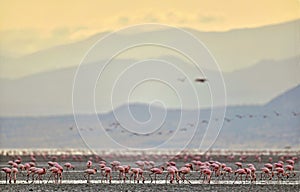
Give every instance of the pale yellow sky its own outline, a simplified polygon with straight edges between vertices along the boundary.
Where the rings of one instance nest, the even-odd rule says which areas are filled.
[[[292,20],[300,18],[300,11],[299,0],[228,0],[224,1],[220,0],[195,0],[181,1],[171,0],[155,1],[151,0],[139,1],[121,1],[115,0],[109,1],[89,0],[85,1],[73,0],[53,0],[49,1],[31,0],[22,1],[14,0],[0,0],[0,52],[2,56],[15,57],[57,45],[73,42],[86,38],[93,34],[105,31],[117,30],[130,25],[153,22],[171,25],[179,27],[188,27],[203,31],[222,31],[239,28],[263,26]]]

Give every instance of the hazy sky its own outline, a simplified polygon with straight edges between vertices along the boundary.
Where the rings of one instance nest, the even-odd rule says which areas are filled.
[[[113,0],[109,1],[87,0],[89,1],[69,0],[54,0],[50,1],[30,0],[23,1],[11,0],[0,0],[0,56],[5,57],[16,57],[54,46],[81,40],[93,34],[105,31],[117,30],[123,27],[136,24],[153,22],[166,24],[181,27],[188,27],[204,31],[224,31],[237,28],[254,27],[284,22],[300,18],[300,11],[299,0],[230,0],[225,1],[217,0],[197,0],[179,1],[173,0],[155,1],[151,0],[139,1],[119,1]]]

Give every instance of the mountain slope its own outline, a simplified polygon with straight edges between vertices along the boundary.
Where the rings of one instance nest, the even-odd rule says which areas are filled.
[[[135,104],[125,105],[118,108],[113,112],[95,115],[76,115],[76,125],[73,116],[23,117],[0,118],[0,130],[1,134],[0,144],[1,148],[48,147],[52,148],[85,147],[84,139],[89,146],[93,148],[121,148],[125,147],[142,148],[142,149],[160,146],[164,148],[180,148],[186,145],[191,148],[199,148],[206,149],[213,143],[213,148],[234,148],[238,149],[249,148],[282,148],[289,146],[296,148],[300,148],[300,120],[299,115],[295,116],[292,112],[299,112],[299,94],[300,85],[273,99],[268,105],[262,106],[232,106],[227,107],[226,118],[220,131],[207,136],[204,134],[208,124],[205,122],[210,120],[210,126],[216,126],[221,123],[221,119],[215,117],[210,119],[211,110],[205,109],[200,110],[200,114],[195,110],[189,110],[169,109],[165,111],[160,107],[152,106],[149,112],[149,106],[144,104]],[[159,124],[159,118],[163,117],[164,111],[166,115],[162,124]],[[294,105],[284,105],[283,101],[296,104]],[[131,115],[127,113],[127,107],[133,111]],[[208,133],[215,129],[212,127],[208,127]],[[216,142],[212,140],[218,135]],[[117,124],[119,119],[122,127]],[[132,117],[138,121],[131,121]]]
[[[222,70],[227,71],[244,68],[265,59],[281,60],[299,55],[299,47],[300,19],[295,21],[251,29],[240,29],[224,32],[203,32],[192,29],[184,29],[191,33],[201,40],[206,45],[217,60]],[[98,40],[109,33],[103,32],[84,40],[70,44],[55,47],[37,52],[29,55],[14,59],[0,59],[1,68],[0,73],[0,78],[17,78],[19,75],[26,76],[38,73],[74,66],[78,66],[88,49]],[[139,32],[125,36],[128,40],[136,38],[138,36],[143,39],[151,39],[155,34],[163,36],[170,34],[170,31],[161,31],[157,30],[148,32]],[[106,47],[104,55],[109,56],[108,51],[122,40],[123,36],[116,36],[114,42]],[[134,59],[142,53],[137,53],[129,56]],[[108,58],[100,58],[103,60]],[[161,56],[160,53],[155,53]]]

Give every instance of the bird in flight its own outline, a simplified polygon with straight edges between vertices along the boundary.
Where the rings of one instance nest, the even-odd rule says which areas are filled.
[[[207,81],[207,79],[203,78],[196,78],[195,81],[198,82],[203,83]]]

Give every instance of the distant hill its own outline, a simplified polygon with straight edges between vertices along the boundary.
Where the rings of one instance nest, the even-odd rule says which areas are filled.
[[[283,148],[287,146],[294,148],[300,148],[300,116],[299,105],[300,87],[299,85],[275,98],[266,105],[248,106],[231,106],[227,107],[226,113],[223,125],[219,116],[211,117],[210,115],[212,111],[208,109],[194,110],[189,110],[169,109],[165,111],[160,107],[151,105],[149,112],[149,106],[145,104],[132,103],[128,105],[124,105],[118,108],[113,112],[95,115],[76,115],[78,130],[75,123],[74,117],[70,115],[64,116],[28,117],[4,117],[0,118],[0,144],[1,148],[15,148],[48,147],[52,148],[85,147],[86,143],[93,148],[118,148],[122,147],[143,148],[159,147],[168,148],[180,148],[186,145],[191,148],[207,148],[214,142],[213,148],[233,148],[237,149],[250,148]],[[217,125],[222,125],[219,135]],[[131,115],[127,113],[127,109],[131,109]],[[213,141],[214,137],[218,135],[216,142]],[[210,126],[207,129],[208,121]]]
[[[13,116],[60,115],[72,113],[72,90],[76,68],[68,68],[61,70],[38,74],[15,80],[4,80],[0,79],[0,87],[1,91],[0,98],[0,116]],[[298,72],[300,68],[297,58],[291,58],[280,61],[265,61],[257,63],[257,65],[237,71],[223,74],[224,78],[225,87],[227,94],[227,105],[237,105],[264,104],[268,102],[273,98],[300,83]],[[135,62],[135,60],[117,60],[110,70],[111,71],[102,76],[102,87],[98,85],[95,90],[97,96],[97,100],[103,102],[97,102],[97,109],[102,109],[102,111],[110,111],[110,96],[109,91],[114,84],[121,68],[117,65],[122,63],[123,68]],[[93,103],[89,104],[91,91],[75,93],[81,98],[79,109],[81,109],[80,113],[93,113]],[[195,84],[200,103],[202,107],[210,106],[211,102],[210,97],[210,89],[206,86],[199,86]],[[95,83],[91,78],[92,74],[98,73],[96,64],[85,65],[83,69],[88,75],[79,82],[87,87],[92,86],[92,91]],[[177,80],[180,76],[176,76],[164,69],[159,70],[164,73],[165,78],[169,78],[178,91],[186,92],[191,90],[188,89],[188,82],[183,83]],[[177,58],[170,57],[169,59],[181,66],[185,66],[183,69],[191,78],[200,76],[194,67]],[[155,87],[151,90],[145,90],[140,94],[148,95],[159,98],[165,94],[165,101],[168,99],[169,89],[161,89]],[[208,71],[207,75],[210,79],[209,84],[213,83],[218,74],[214,71]],[[189,101],[188,106],[193,106],[192,102],[192,98],[187,98],[192,94],[180,95]],[[117,102],[114,106],[119,106],[125,103],[121,103],[121,95],[116,95]],[[152,65],[150,64],[144,67],[145,72],[153,70]],[[127,89],[121,86],[119,92],[127,93]],[[221,102],[222,98],[218,98],[221,99],[212,101],[217,105]],[[138,94],[135,99],[147,97]],[[220,85],[216,85],[215,90],[221,90]],[[141,76],[144,74],[136,74]]]
[[[209,49],[217,60],[221,68],[244,68],[258,62],[265,60],[281,60],[297,56],[299,53],[297,46],[298,39],[300,19],[294,21],[255,28],[249,28],[239,29],[223,32],[203,32],[188,28],[184,29],[191,33],[201,40]],[[39,51],[35,53],[18,58],[10,59],[1,57],[0,63],[1,67],[0,74],[0,78],[15,78],[16,72],[25,76],[29,76],[38,73],[53,71],[59,69],[78,66],[88,49],[98,40],[110,32],[102,32],[84,40],[78,42],[62,45]],[[150,39],[156,34],[171,34],[170,31],[162,31],[157,30],[145,32],[143,31],[138,31],[134,34],[129,35],[125,38],[130,39],[137,37],[144,39]],[[122,37],[117,36],[115,42],[108,46],[105,51],[107,52],[118,43]],[[133,54],[127,59],[131,58],[136,59]],[[101,61],[107,58],[100,58]],[[139,52],[134,55],[139,55]]]
[[[291,109],[300,109],[300,102],[299,98],[300,92],[300,85],[297,86],[287,91],[277,97],[266,104],[266,107],[271,108],[281,108],[285,110],[285,111],[289,111]]]

